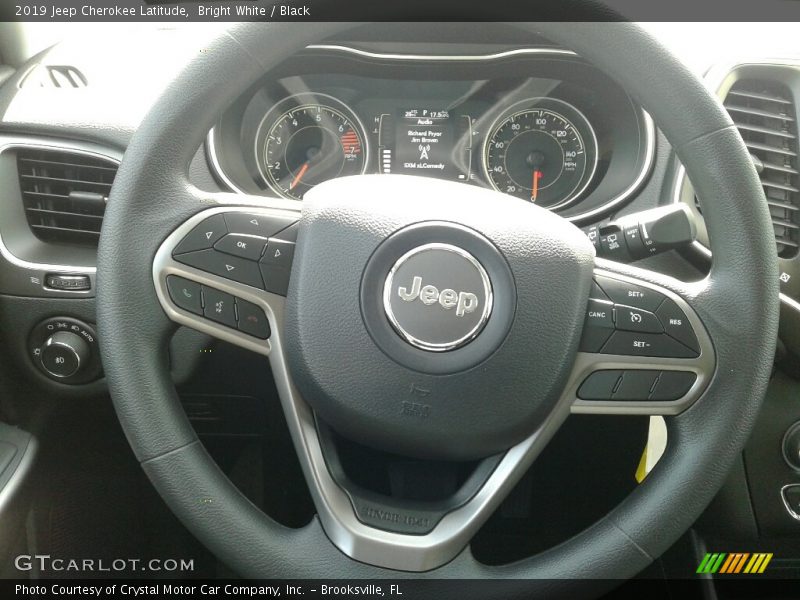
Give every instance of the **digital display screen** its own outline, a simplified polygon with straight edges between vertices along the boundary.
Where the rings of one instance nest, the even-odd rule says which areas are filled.
[[[394,154],[392,164],[392,172],[397,173],[424,176],[431,176],[444,179],[464,179],[463,167],[459,167],[454,159],[457,134],[455,122],[448,110],[439,109],[411,108],[397,111],[394,141]]]

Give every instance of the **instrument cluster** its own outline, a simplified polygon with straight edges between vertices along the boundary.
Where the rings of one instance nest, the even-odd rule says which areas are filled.
[[[608,210],[630,198],[649,173],[654,151],[653,121],[617,84],[568,51],[552,49],[521,49],[480,56],[381,55],[344,47],[311,47],[267,74],[264,80],[229,109],[209,135],[207,148],[216,176],[232,190],[300,201],[311,188],[331,178],[368,173],[418,175],[484,186],[580,219]]]

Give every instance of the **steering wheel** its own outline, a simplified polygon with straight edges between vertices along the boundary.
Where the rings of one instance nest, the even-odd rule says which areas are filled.
[[[350,25],[331,24],[240,24],[206,42],[152,108],[128,146],[108,203],[98,256],[98,327],[108,384],[124,431],[145,472],[173,512],[216,556],[245,577],[431,577],[548,579],[540,585],[575,590],[583,579],[629,578],[639,572],[687,530],[716,493],[753,427],[770,375],[777,335],[778,281],[772,227],[760,184],[742,141],[721,105],[693,74],[635,24],[513,24],[577,52],[615,79],[652,115],[686,168],[703,205],[714,265],[704,280],[688,284],[654,272],[597,259],[592,245],[576,227],[549,211],[476,186],[403,176],[356,176],[318,185],[302,202],[203,191],[188,183],[188,164],[221,111],[283,58]],[[508,566],[486,566],[470,554],[469,540],[516,483],[570,412],[666,415],[670,443],[656,468],[619,506],[591,527],[555,548]],[[318,516],[299,530],[279,525],[247,500],[208,456],[184,413],[170,377],[167,342],[180,323],[267,356]],[[403,456],[471,462],[478,465],[452,498],[434,502],[401,502],[359,489],[342,470],[332,434]],[[608,330],[615,341],[597,340],[591,307],[612,311],[615,305],[658,314],[666,332],[647,334]],[[212,246],[222,239],[259,245],[251,260],[220,254]],[[612,395],[613,386],[639,384],[647,376],[651,391]],[[535,583],[527,580],[514,589],[530,592]]]

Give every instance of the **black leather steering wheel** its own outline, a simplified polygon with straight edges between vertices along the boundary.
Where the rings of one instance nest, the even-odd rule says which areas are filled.
[[[241,575],[252,577],[465,577],[544,579],[541,590],[576,589],[582,579],[629,578],[641,570],[687,530],[716,493],[750,433],[766,389],[777,337],[778,283],[772,227],[761,187],[744,145],[724,110],[698,79],[635,24],[515,24],[577,52],[618,81],[652,115],[684,165],[703,204],[714,262],[707,278],[691,285],[653,272],[595,259],[592,247],[573,225],[543,209],[476,187],[417,178],[365,176],[327,182],[309,194],[301,215],[294,201],[205,192],[188,183],[188,164],[220,112],[281,59],[348,26],[341,24],[250,24],[240,24],[199,47],[197,55],[163,93],[132,139],[114,183],[101,235],[98,268],[98,327],[104,365],[117,413],[136,456],[168,506],[209,549]],[[551,550],[509,566],[489,567],[473,559],[468,539],[503,498],[573,408],[577,386],[594,369],[643,369],[692,371],[698,378],[682,402],[653,403],[653,411],[668,415],[669,446],[656,468],[622,504],[587,530]],[[297,531],[277,524],[248,501],[223,474],[203,448],[182,409],[169,374],[167,347],[177,321],[268,355],[319,518]],[[448,353],[415,348],[387,328],[381,304],[385,274],[402,253],[432,242],[467,249],[488,274],[494,298],[492,312],[472,341]],[[346,436],[400,453],[451,458],[492,458],[473,490],[446,514],[430,517],[425,506],[394,508],[411,531],[387,531],[362,511],[373,499],[349,498],[321,454],[327,452],[324,431],[316,428],[314,414]],[[677,304],[694,328],[700,350],[684,358],[609,356],[579,348],[593,273]],[[222,213],[229,229],[243,215],[269,224],[274,234],[300,218],[288,291],[244,283],[180,262],[175,249],[196,226]],[[267,341],[209,321],[173,301],[167,277],[178,276],[249,302],[266,313],[273,333]],[[409,383],[431,391],[429,419],[410,422],[397,416]],[[517,588],[529,594],[537,584],[525,580]],[[464,295],[462,313],[473,302]]]

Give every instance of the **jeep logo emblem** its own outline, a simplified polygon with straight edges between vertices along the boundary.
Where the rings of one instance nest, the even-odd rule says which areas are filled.
[[[461,248],[448,244],[432,243],[417,247],[399,258],[387,276],[383,290],[384,308],[387,318],[399,335],[412,345],[424,350],[440,352],[456,349],[468,343],[480,333],[490,316],[492,305],[492,290],[489,278],[483,266],[470,254]]]
[[[422,286],[422,277],[414,276],[410,292],[405,286],[398,287],[398,294],[405,302],[413,302],[418,297],[424,305],[432,305],[438,302],[441,307],[448,310],[456,307],[456,316],[461,317],[476,310],[479,304],[478,298],[475,294],[466,292],[457,292],[449,287],[440,292],[435,286],[431,285]]]

